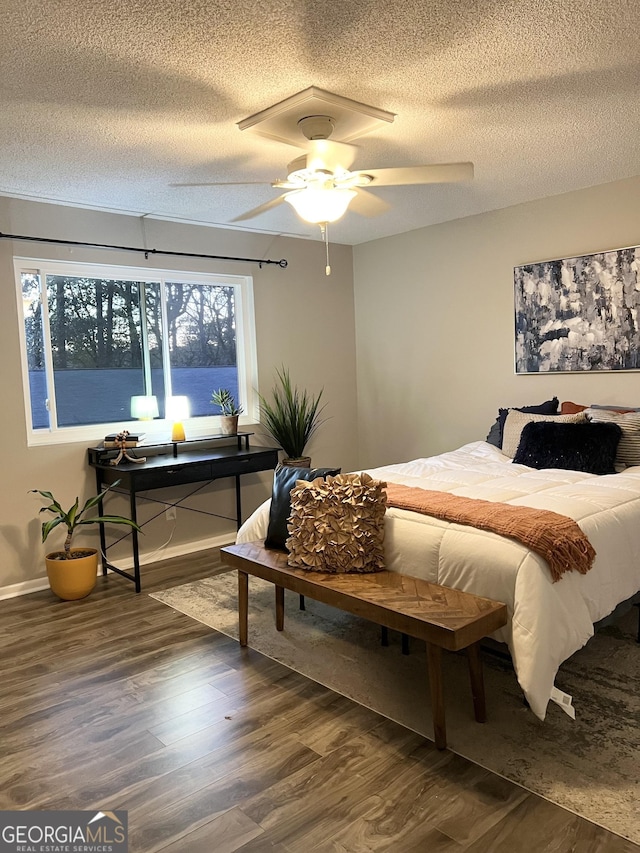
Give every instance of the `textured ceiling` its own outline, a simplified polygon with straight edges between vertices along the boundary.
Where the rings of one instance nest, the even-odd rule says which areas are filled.
[[[640,3],[636,0],[373,0],[260,0],[108,0],[3,0],[0,60],[0,193],[220,225],[281,192],[266,185],[175,188],[171,183],[205,181],[269,181],[286,176],[286,164],[302,151],[237,129],[236,122],[312,85],[396,113],[396,120],[357,140],[360,150],[353,168],[374,168],[471,160],[477,177],[469,184],[379,188],[375,192],[393,205],[391,210],[370,220],[351,212],[330,228],[332,242],[356,243],[524,201],[640,174]],[[287,204],[241,225],[254,230],[319,237],[319,228],[301,222]]]

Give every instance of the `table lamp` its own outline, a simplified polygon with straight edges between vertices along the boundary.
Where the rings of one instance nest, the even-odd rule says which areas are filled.
[[[185,434],[183,422],[189,415],[189,401],[187,396],[172,396],[166,398],[166,418],[173,421],[171,441],[185,441]]]
[[[150,395],[131,396],[131,418],[141,420],[151,420],[159,415],[159,411],[157,397]]]

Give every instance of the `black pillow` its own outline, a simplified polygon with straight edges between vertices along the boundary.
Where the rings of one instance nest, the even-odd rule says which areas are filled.
[[[510,408],[499,408],[497,418],[485,440],[489,443],[501,449],[503,441],[503,434],[504,424]],[[548,415],[557,414],[559,402],[558,398],[555,397],[550,400],[546,401],[542,404],[518,407],[511,407],[521,412],[535,414],[541,414]]]
[[[495,446],[501,450],[501,432],[499,423],[497,418],[494,423],[491,427],[489,433],[486,438],[486,442]]]
[[[297,480],[304,480],[311,481],[319,477],[334,476],[341,472],[341,468],[305,468],[293,466],[282,465],[275,471],[267,534],[264,544],[267,548],[287,551],[285,543],[288,537],[287,522],[291,511],[290,492]]]
[[[573,423],[531,422],[522,429],[521,440],[512,462],[538,469],[554,468],[572,470],[595,474],[616,474],[615,467],[616,450],[622,434],[620,427],[615,423]]]

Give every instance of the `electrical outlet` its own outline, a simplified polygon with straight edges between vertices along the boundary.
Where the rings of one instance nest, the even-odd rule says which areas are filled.
[[[175,506],[168,506],[165,511],[165,517],[167,521],[172,521],[176,520],[177,514]]]

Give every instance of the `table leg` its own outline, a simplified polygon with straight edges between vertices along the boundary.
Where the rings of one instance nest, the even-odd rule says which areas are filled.
[[[136,593],[140,593],[141,589],[141,580],[140,567],[139,552],[138,533],[136,529],[132,527],[131,531],[132,541],[132,547],[134,562],[134,580]],[[136,494],[134,490],[133,483],[130,486],[130,518],[137,524]]]
[[[247,646],[248,638],[248,573],[238,570],[238,604],[239,626],[239,642],[242,647]]]
[[[486,722],[486,707],[482,663],[480,649],[480,643],[478,642],[469,646],[466,651],[468,657],[469,671],[474,708],[475,718],[477,722]]]
[[[426,646],[433,719],[435,743],[437,748],[441,750],[446,748],[446,732],[441,661],[441,647],[427,641]]]
[[[106,539],[104,523],[99,523],[99,528],[100,548],[102,571],[103,576],[107,575]],[[99,469],[96,469],[96,476],[97,494],[101,496],[102,490],[102,484]],[[98,514],[103,517],[104,514],[104,507],[103,500],[101,497],[98,503]]]
[[[275,588],[276,621],[276,628],[278,631],[282,631],[284,627],[284,595],[285,591],[284,587],[276,585]]]
[[[236,505],[236,521],[237,529],[239,529],[242,524],[242,508],[241,499],[240,476],[236,474],[235,479]]]

